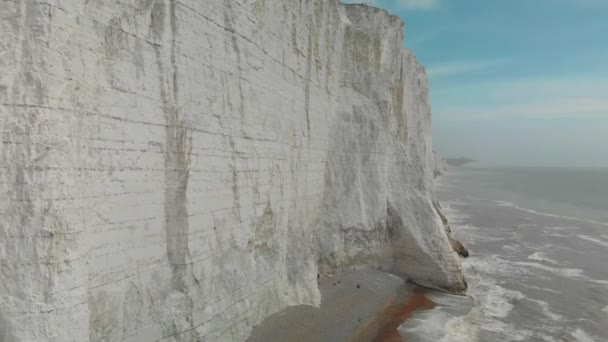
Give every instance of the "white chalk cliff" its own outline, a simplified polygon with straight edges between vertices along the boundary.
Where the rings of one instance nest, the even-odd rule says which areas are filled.
[[[426,72],[403,46],[404,24],[396,17],[368,6],[342,5],[336,0],[13,0],[0,2],[0,272],[0,341],[241,341],[267,316],[293,304],[319,305],[317,274],[362,267],[382,267],[425,285],[460,293],[466,289],[459,260],[434,207],[431,120]]]

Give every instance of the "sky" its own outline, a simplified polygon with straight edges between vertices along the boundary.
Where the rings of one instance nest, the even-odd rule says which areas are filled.
[[[363,0],[401,16],[406,24],[405,46],[413,50],[429,75],[433,114],[434,146],[439,153],[447,157],[466,156],[491,165],[517,166],[608,167],[608,0]]]

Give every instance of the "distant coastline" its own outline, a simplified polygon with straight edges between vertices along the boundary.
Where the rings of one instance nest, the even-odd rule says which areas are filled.
[[[469,158],[463,157],[459,157],[457,158],[445,158],[446,163],[450,166],[454,166],[458,167],[473,163],[478,161]]]

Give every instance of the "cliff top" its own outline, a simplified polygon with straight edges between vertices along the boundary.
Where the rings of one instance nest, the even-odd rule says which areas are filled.
[[[340,3],[347,9],[351,8],[355,8],[358,10],[367,10],[376,13],[381,13],[387,16],[390,21],[398,21],[402,27],[405,27],[405,23],[403,21],[400,16],[390,13],[388,10],[376,7],[370,4],[364,3]]]

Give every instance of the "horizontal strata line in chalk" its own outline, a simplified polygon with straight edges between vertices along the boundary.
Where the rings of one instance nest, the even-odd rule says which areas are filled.
[[[70,150],[84,150],[88,149],[95,150],[121,151],[160,154],[185,155],[190,155],[207,157],[230,158],[252,159],[263,158],[272,158],[274,157],[261,155],[262,152],[255,150],[252,156],[250,150],[232,150],[228,149],[224,150],[217,149],[199,148],[195,145],[192,145],[193,149],[205,151],[209,150],[222,151],[227,153],[223,155],[215,154],[206,154],[190,152],[183,152],[179,150],[165,151],[137,149],[100,147],[91,147],[84,145],[74,148],[72,145],[69,150],[61,147],[63,146],[57,146],[49,145],[45,142],[22,142],[9,140],[0,141],[3,144],[19,144],[37,146],[41,146],[48,150],[57,150],[61,151]],[[350,150],[346,149],[327,149],[303,146],[305,145],[294,146],[289,142],[284,142],[279,140],[265,139],[258,139],[241,136],[234,136],[217,133],[203,132],[208,134],[219,135],[238,139],[251,140],[258,142],[267,142],[273,144],[282,144],[290,147],[282,151],[287,153],[279,153],[279,151],[270,151],[270,155],[287,156],[291,156],[291,148],[295,148],[299,150],[331,153],[337,156],[341,154],[369,155],[394,156],[404,156],[404,153],[395,152],[391,153],[384,151],[362,151],[354,149]],[[178,128],[183,128],[183,126],[172,126]],[[187,128],[186,131],[192,130]]]

